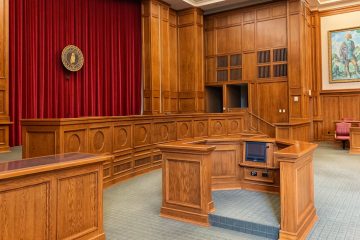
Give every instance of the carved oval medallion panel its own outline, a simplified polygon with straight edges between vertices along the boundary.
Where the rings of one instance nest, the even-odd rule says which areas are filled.
[[[103,132],[99,130],[100,131],[97,131],[94,135],[93,142],[93,146],[95,150],[95,151],[100,152],[103,150],[105,143],[105,137]]]
[[[225,135],[226,133],[225,121],[223,120],[212,120],[211,129],[211,134],[214,135]]]
[[[70,136],[68,140],[68,147],[67,145],[68,152],[80,152],[81,143],[80,142],[80,137],[76,134],[74,134]]]

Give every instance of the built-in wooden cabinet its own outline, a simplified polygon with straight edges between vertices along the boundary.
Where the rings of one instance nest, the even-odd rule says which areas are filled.
[[[242,108],[246,106],[251,113],[256,116],[257,122],[260,118],[268,125],[279,122],[288,122],[294,120],[309,118],[309,94],[311,74],[309,76],[311,61],[311,50],[309,30],[309,12],[307,2],[302,0],[285,0],[208,15],[204,17],[205,27],[205,80],[207,99],[207,111],[214,110],[209,106],[214,100],[209,98],[215,97],[213,93],[215,87],[219,94],[215,96],[224,99],[216,103],[222,103],[223,111],[232,111],[232,109]],[[247,89],[247,101],[233,101],[237,94],[242,100],[246,94],[243,89]],[[219,90],[221,86],[223,90],[222,97]],[[293,101],[296,96],[297,101]],[[219,105],[216,110],[220,109]]]
[[[248,83],[241,83],[235,84],[233,83],[231,84],[209,85],[205,87],[206,103],[206,112],[211,113],[232,112],[236,111],[240,111],[248,108]]]

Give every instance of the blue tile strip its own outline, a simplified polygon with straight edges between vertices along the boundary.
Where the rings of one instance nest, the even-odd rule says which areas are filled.
[[[235,219],[222,216],[219,216],[215,214],[210,214],[209,216],[210,224],[213,226],[231,230],[244,233],[258,236],[263,237],[270,239],[278,239],[279,235],[279,227],[269,226],[252,222],[244,221],[239,219]]]

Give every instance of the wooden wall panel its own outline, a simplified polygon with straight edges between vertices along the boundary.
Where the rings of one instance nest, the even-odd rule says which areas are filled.
[[[241,50],[242,46],[241,48],[242,43],[241,41],[242,37],[241,26],[233,26],[235,27],[230,27],[218,29],[216,32],[217,33],[216,37],[217,45],[217,49],[216,53],[219,54],[223,54],[242,51]],[[231,39],[231,41],[228,40]]]
[[[339,108],[340,107],[339,98],[335,96],[325,96],[327,97],[323,97],[322,104],[322,105],[326,107],[323,112],[323,135],[327,136],[327,138],[332,137],[334,137],[334,133],[335,127],[333,120],[338,120],[340,119],[340,115]]]
[[[262,83],[258,85],[258,98],[259,116],[263,117],[263,118],[271,123],[286,122],[288,121],[288,117],[287,113],[288,109],[288,102],[283,100],[288,98],[286,97],[288,88],[286,82],[279,82],[277,83]],[[282,110],[285,109],[285,113],[281,112],[280,114],[279,110]],[[277,95],[279,97],[273,97]],[[270,102],[269,99],[273,99]]]
[[[265,49],[279,47],[286,47],[287,45],[287,23],[286,18],[277,18],[279,19],[275,19],[266,21],[257,22],[256,33],[257,48],[260,49]],[[276,31],[273,30],[276,29]]]
[[[168,189],[172,189],[172,191],[168,191],[166,195],[166,201],[171,203],[171,202],[188,207],[191,207],[201,209],[201,204],[200,191],[198,191],[200,188],[201,180],[198,176],[201,176],[200,171],[200,162],[196,161],[187,161],[185,162],[168,159],[168,174],[169,184]],[[189,194],[197,192],[197,190],[199,194]],[[187,194],[180,194],[185,191]],[[184,179],[189,179],[189,181],[184,181]]]
[[[0,20],[1,18],[0,25],[0,94],[1,92],[0,101],[0,124],[4,134],[4,140],[2,144],[0,144],[0,152],[6,152],[10,150],[9,145],[9,133],[8,135],[10,122],[9,111],[9,88],[8,84],[9,78],[9,0],[0,0]]]
[[[193,137],[193,131],[192,122],[190,121],[181,121],[177,122],[177,128],[178,132],[177,133],[178,139],[182,139],[191,138]]]
[[[169,57],[169,72],[170,92],[170,96],[171,100],[170,107],[172,113],[177,113],[178,111],[178,43],[177,16],[176,12],[170,9],[169,18]]]
[[[227,128],[225,119],[211,119],[210,122],[210,135],[213,136],[217,136],[226,135],[227,131]]]
[[[2,185],[0,189],[0,207],[1,211],[0,222],[0,232],[1,230],[0,239],[2,240],[15,239],[24,239],[24,235],[29,239],[52,239],[50,230],[49,232],[50,217],[50,197],[49,193],[50,187],[50,179],[45,179],[35,180],[33,179],[25,183],[20,181],[16,182],[19,184],[17,188]]]
[[[153,124],[154,128],[153,130],[154,132],[154,142],[159,143],[165,142],[172,141],[176,140],[176,130],[177,130],[175,122],[158,122]]]
[[[316,137],[319,139],[323,139],[330,140],[334,139],[335,126],[335,122],[344,118],[359,120],[360,118],[360,95],[340,94],[327,94],[322,96],[322,102],[321,102],[323,110],[322,113],[322,120],[321,129],[322,127],[321,135]]]
[[[208,136],[208,121],[206,120],[197,120],[195,121],[194,122],[194,137],[204,137]]]
[[[255,62],[257,61],[255,53],[247,53],[243,54],[243,66],[244,64],[243,73],[243,79],[246,81],[252,81],[256,79],[257,71],[256,65]]]
[[[71,176],[61,179],[59,179],[57,189],[58,195],[57,210],[58,208],[57,217],[57,239],[65,239],[78,234],[82,235],[93,231],[99,227],[97,220],[99,201],[101,201],[98,197],[98,176],[95,172],[81,175]],[[61,212],[65,212],[68,214],[61,214]],[[87,204],[84,204],[85,200]]]
[[[245,51],[254,51],[255,49],[255,25],[254,23],[250,23],[248,24],[244,24],[243,27],[243,40],[242,44],[244,52]]]
[[[170,10],[169,5],[157,0],[144,0],[142,3],[142,17],[143,59],[143,64],[144,114],[154,114],[176,112],[178,111],[177,100],[178,85],[177,71],[177,42],[176,13]]]
[[[204,53],[204,49],[203,14],[201,10],[194,8],[178,12],[178,46],[179,82],[179,112],[183,113],[196,112],[204,112],[204,61],[203,57]]]
[[[100,126],[102,125],[95,127],[89,129],[89,151],[90,153],[103,154],[110,154],[112,151],[112,132],[110,126]]]
[[[113,152],[116,153],[120,151],[128,150],[132,148],[133,147],[133,143],[132,138],[133,137],[132,132],[132,128],[131,124],[115,124],[113,128]]]
[[[76,152],[88,152],[88,145],[87,132],[86,128],[82,129],[78,129],[70,130],[64,132],[64,151],[65,153]]]
[[[28,150],[34,151],[36,154],[33,155],[33,157],[50,155],[57,154],[58,152],[56,138],[57,138],[56,133],[55,131],[40,131],[42,132],[34,131],[28,131],[26,135],[27,139],[26,138],[26,143],[28,147]],[[40,145],[37,143],[41,142],[42,144]],[[27,140],[31,138],[31,141]]]
[[[272,133],[276,131],[272,123],[279,121],[289,121],[289,91],[287,83],[288,79],[287,75],[283,76],[275,76],[275,70],[272,70],[279,64],[287,64],[288,58],[285,58],[281,63],[273,61],[273,50],[280,48],[288,49],[288,10],[286,1],[280,1],[272,3],[228,11],[206,16],[205,19],[206,28],[205,32],[206,64],[206,85],[214,87],[215,86],[223,88],[223,100],[222,105],[223,111],[229,111],[228,91],[230,84],[248,84],[248,110],[253,114],[258,115],[255,122],[264,121],[264,127],[269,129]],[[241,80],[236,80],[230,81],[230,70],[224,82],[217,79],[217,74],[224,69],[217,65],[217,57],[227,56],[235,53],[241,53],[241,63],[238,68],[241,68]],[[270,69],[269,76],[265,78],[260,77],[260,66],[262,66],[258,61],[258,52],[265,50],[270,52],[270,62],[268,65]],[[215,57],[213,54],[214,42],[216,46]],[[294,53],[285,50],[289,56]],[[261,125],[255,124],[257,131]],[[263,108],[259,112],[260,102]],[[296,52],[294,57],[298,57]],[[272,98],[272,102],[267,100]],[[227,67],[231,69],[235,67]]]

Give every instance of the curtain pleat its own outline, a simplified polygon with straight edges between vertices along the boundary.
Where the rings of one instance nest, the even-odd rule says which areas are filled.
[[[141,114],[141,1],[126,0],[10,0],[10,64],[9,79],[10,115],[13,125],[10,129],[10,146],[21,145],[21,131],[20,120],[35,118],[65,118],[95,116],[112,116]],[[83,68],[78,72],[69,74],[61,64],[61,49],[70,44],[76,45],[82,50],[85,62]]]

